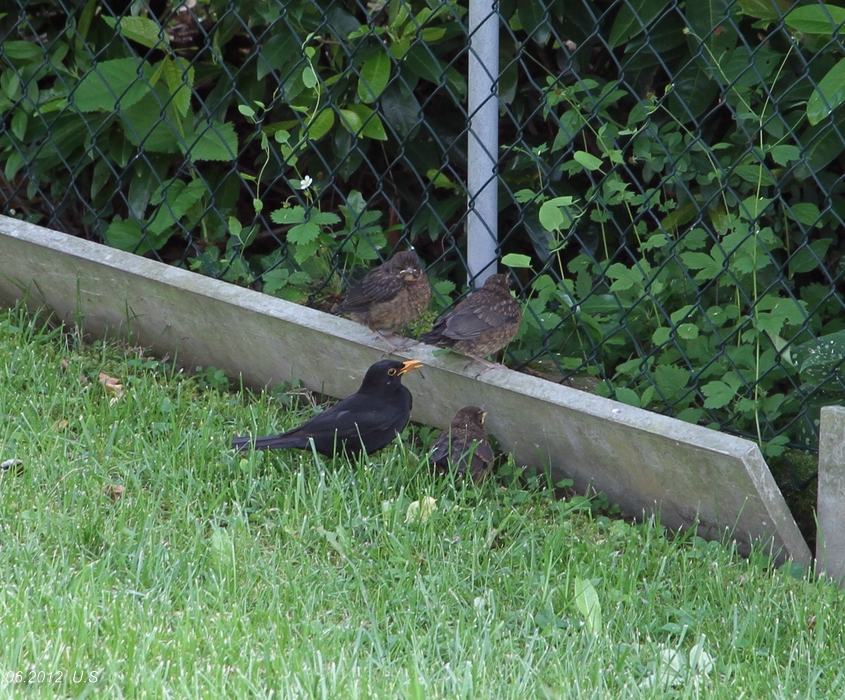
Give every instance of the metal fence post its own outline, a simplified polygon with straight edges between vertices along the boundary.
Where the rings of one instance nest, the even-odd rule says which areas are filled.
[[[468,276],[478,286],[497,271],[496,264],[498,240],[498,198],[497,194],[498,114],[497,83],[499,72],[499,19],[496,0],[469,0],[469,55],[468,96],[469,118],[468,143],[468,237],[467,250]]]

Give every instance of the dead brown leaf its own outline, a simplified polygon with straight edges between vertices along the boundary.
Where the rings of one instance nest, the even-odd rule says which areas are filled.
[[[103,489],[104,494],[109,497],[112,501],[117,502],[124,496],[125,488],[123,485],[115,484],[104,484]]]
[[[98,380],[105,388],[109,392],[116,398],[118,398],[122,395],[124,388],[119,379],[110,376],[102,372],[98,376]]]

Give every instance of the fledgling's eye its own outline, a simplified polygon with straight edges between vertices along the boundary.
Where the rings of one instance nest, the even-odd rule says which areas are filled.
[[[392,368],[388,370],[388,374],[389,376],[393,376],[397,373],[396,369]]]

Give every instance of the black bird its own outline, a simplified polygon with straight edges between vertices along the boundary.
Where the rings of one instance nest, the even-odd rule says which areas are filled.
[[[510,295],[508,276],[504,274],[496,274],[489,277],[483,286],[463,300],[453,309],[441,315],[434,323],[432,330],[421,337],[423,342],[451,349],[478,359],[494,354],[507,345],[515,336],[521,323],[522,311],[520,303]]]
[[[362,449],[371,454],[386,446],[402,431],[408,422],[412,405],[412,394],[401,382],[402,375],[421,367],[422,363],[415,360],[404,361],[382,360],[369,367],[358,391],[328,408],[294,430],[279,435],[253,438],[234,437],[232,447],[240,451],[250,449],[310,449],[311,440],[317,452],[327,456],[345,452],[350,455],[358,454]]]
[[[429,279],[422,269],[419,258],[413,250],[397,252],[390,260],[368,272],[361,281],[350,289],[344,301],[334,307],[335,312],[348,314],[351,318],[375,331],[399,332],[413,322],[428,308],[431,297],[431,287]],[[389,339],[383,338],[391,345]]]
[[[435,441],[429,459],[430,464],[440,473],[445,473],[454,468],[459,476],[465,476],[467,471],[476,483],[480,482],[488,475],[494,459],[492,447],[483,427],[484,420],[486,413],[476,406],[466,406],[457,412],[448,429],[443,431]]]

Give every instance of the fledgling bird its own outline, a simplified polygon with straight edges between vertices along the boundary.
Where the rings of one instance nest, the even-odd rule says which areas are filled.
[[[367,371],[358,391],[328,408],[297,428],[279,435],[253,438],[247,437],[234,437],[231,447],[240,451],[251,449],[310,449],[311,440],[318,453],[328,456],[345,452],[354,456],[364,450],[370,455],[388,445],[404,428],[408,422],[412,405],[412,396],[408,388],[402,385],[401,378],[406,373],[420,368],[422,363],[415,360],[404,361],[383,360],[372,365]]]
[[[499,351],[515,337],[521,323],[522,309],[518,300],[510,295],[508,274],[496,274],[489,277],[482,287],[463,300],[454,308],[435,320],[432,330],[421,337],[423,342],[451,349],[470,356],[494,367],[482,359]]]
[[[483,427],[484,420],[486,413],[476,406],[466,406],[457,412],[448,429],[443,431],[435,441],[429,459],[430,464],[440,473],[445,473],[454,468],[459,476],[465,476],[468,472],[475,483],[479,483],[487,476],[493,463],[494,455],[490,442]]]
[[[381,335],[382,331],[397,333],[417,319],[428,307],[431,297],[431,286],[428,277],[422,269],[419,258],[413,250],[400,251],[383,264],[368,272],[364,278],[350,289],[344,301],[334,307],[334,312],[347,314],[354,320],[367,326]],[[386,337],[382,336],[390,345],[397,349]]]

